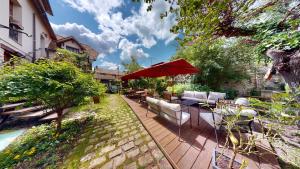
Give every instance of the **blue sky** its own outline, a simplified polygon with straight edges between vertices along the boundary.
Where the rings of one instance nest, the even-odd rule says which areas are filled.
[[[143,67],[163,61],[168,61],[171,56],[175,54],[177,45],[175,39],[177,35],[173,34],[169,30],[175,22],[175,16],[171,15],[163,20],[160,19],[160,13],[168,9],[168,3],[163,0],[158,0],[153,4],[154,8],[151,12],[146,12],[147,4],[141,3],[134,3],[130,0],[50,0],[51,5],[55,16],[48,16],[55,33],[66,36],[73,36],[81,42],[88,44],[94,48],[100,53],[97,60],[93,65],[103,67],[109,69],[116,69],[123,62],[128,62],[131,56],[135,56]]]

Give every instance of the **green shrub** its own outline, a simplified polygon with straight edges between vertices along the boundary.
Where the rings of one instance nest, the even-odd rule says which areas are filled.
[[[236,98],[238,95],[238,90],[232,88],[229,88],[225,89],[220,89],[219,92],[227,93],[226,94],[226,99],[232,99],[232,100]]]
[[[169,87],[168,86],[167,91],[174,93],[175,93],[179,96],[182,95],[183,92],[187,90],[192,91],[205,91],[207,92],[211,90],[208,86],[204,85],[192,84],[176,84],[171,87]]]
[[[27,131],[19,138],[11,144],[4,150],[0,152],[0,168],[13,168],[14,165],[25,160],[30,160],[37,165],[48,164],[56,164],[57,160],[59,160],[57,149],[66,145],[70,145],[76,139],[78,135],[88,123],[92,121],[93,116],[87,116],[80,119],[63,121],[62,127],[63,134],[57,134],[55,130],[55,123],[48,124],[44,124],[39,126],[33,127]],[[35,156],[47,154],[51,157],[45,158],[48,160],[35,160]]]

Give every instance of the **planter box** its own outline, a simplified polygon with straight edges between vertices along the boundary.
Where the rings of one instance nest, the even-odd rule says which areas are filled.
[[[226,163],[226,168],[221,168],[221,167],[216,164],[218,164],[217,161],[217,154],[222,154],[215,149],[213,149],[212,155],[212,159],[211,164],[212,162],[212,168],[215,169],[227,169],[228,164],[227,165]],[[231,157],[228,156],[224,154],[222,155],[226,158],[228,158],[228,162],[229,164],[229,162],[231,158]],[[242,164],[236,160],[235,159],[235,163],[239,163],[237,164],[240,165]],[[245,168],[248,169],[248,167]]]
[[[98,96],[93,96],[94,105],[95,104],[101,103],[100,102],[100,97]]]

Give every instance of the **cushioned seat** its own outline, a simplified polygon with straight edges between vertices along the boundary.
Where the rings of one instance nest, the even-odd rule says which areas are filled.
[[[159,104],[160,104],[161,114],[163,116],[167,119],[177,124],[177,125],[181,125],[188,121],[190,118],[190,114],[185,112],[183,112],[182,113],[180,104],[169,103],[165,101],[161,100]],[[181,117],[181,122],[180,119],[180,115]],[[164,116],[167,115],[168,117]]]
[[[160,100],[154,98],[148,97],[146,97],[146,101],[148,104],[148,109],[149,109],[157,113],[161,112],[160,111],[160,105],[159,104]]]

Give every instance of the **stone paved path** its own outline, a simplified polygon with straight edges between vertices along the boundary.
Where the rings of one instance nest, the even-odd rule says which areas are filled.
[[[76,146],[64,160],[63,168],[82,168],[86,169],[101,168],[105,169],[122,168],[128,169],[147,168],[155,168],[167,169],[172,168],[168,161],[139,121],[136,117],[134,113],[122,99],[119,95],[110,95],[108,99],[108,104],[96,112],[96,123],[86,127],[85,131],[78,140]]]

